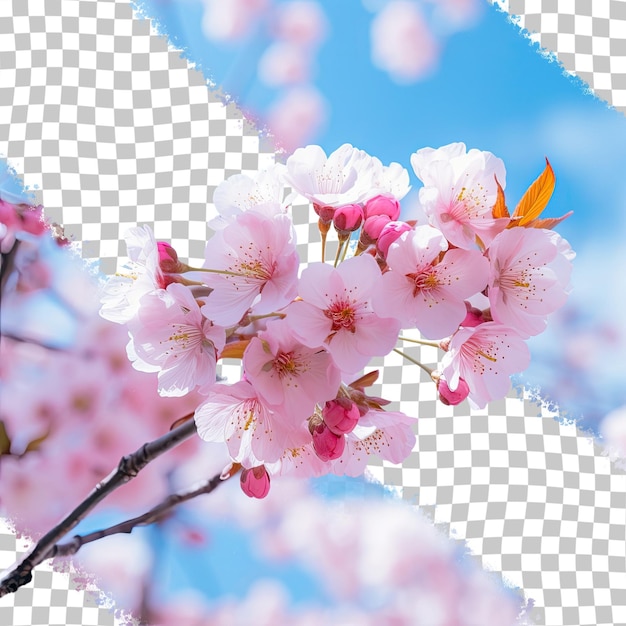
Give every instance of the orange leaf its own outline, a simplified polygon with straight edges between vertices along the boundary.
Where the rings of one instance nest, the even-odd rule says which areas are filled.
[[[551,166],[546,157],[546,167],[542,173],[527,190],[517,206],[512,217],[520,217],[519,226],[523,226],[527,224],[538,217],[548,204],[554,190],[555,184],[555,176]]]
[[[249,339],[227,343],[218,358],[232,358],[241,359],[243,356],[243,354],[250,341]]]
[[[573,211],[569,211],[569,212],[562,216],[558,218],[551,218],[539,219],[535,220],[529,225],[535,228],[551,229],[560,223],[573,214]]]
[[[492,209],[492,216],[494,219],[501,218],[506,218],[511,217],[505,203],[505,197],[503,189],[496,177],[494,176],[497,186],[497,195],[496,202]]]
[[[351,383],[349,386],[356,389],[360,388],[364,388],[373,385],[376,381],[379,374],[379,370],[374,370],[374,371],[367,373]]]

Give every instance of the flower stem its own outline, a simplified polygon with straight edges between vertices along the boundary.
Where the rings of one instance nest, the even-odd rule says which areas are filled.
[[[403,352],[399,350],[394,348],[393,351],[399,354],[406,359],[411,362],[423,369],[427,373],[431,376],[434,370],[426,366],[420,362]]]
[[[399,336],[398,339],[400,340],[418,344],[437,348],[440,348],[440,344],[437,342],[428,341],[409,338],[403,336]]]
[[[116,470],[112,471],[104,480],[100,482],[82,502],[58,524],[42,537],[20,562],[15,565],[0,581],[0,598],[15,591],[32,580],[32,570],[44,560],[57,542],[74,527],[101,501],[122,485],[136,477],[141,470],[153,460],[190,437],[197,431],[194,419],[189,420],[157,439],[143,445],[133,453],[122,458]],[[194,415],[189,413],[190,418]]]
[[[336,254],[334,263],[334,267],[336,268],[339,262],[340,256],[340,254],[343,248],[345,242],[339,241]]]

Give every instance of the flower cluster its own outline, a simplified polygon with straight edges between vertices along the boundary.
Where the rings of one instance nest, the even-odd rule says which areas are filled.
[[[361,374],[372,357],[387,355],[404,338],[399,331],[415,329],[444,352],[439,369],[430,372],[443,402],[455,404],[465,399],[479,408],[509,392],[511,374],[527,368],[530,356],[524,340],[543,331],[548,315],[566,302],[573,253],[568,243],[550,229],[563,219],[538,219],[553,192],[554,176],[549,163],[510,215],[504,199],[505,166],[495,155],[456,144],[419,150],[410,158],[413,169],[423,184],[418,196],[429,223],[400,221],[400,202],[410,189],[408,172],[396,162],[385,167],[377,158],[346,144],[328,156],[318,145],[297,149],[291,158],[254,178],[238,175],[220,185],[213,198],[218,214],[210,223],[217,230],[207,243],[204,266],[195,269],[180,261],[171,245],[156,241],[148,227],[131,229],[127,238],[131,266],[128,273],[115,276],[106,284],[101,315],[128,327],[130,338],[127,352],[136,370],[158,372],[160,394],[179,397],[196,390],[207,398],[194,412],[198,433],[206,441],[226,443],[232,462],[242,466],[241,486],[249,496],[265,497],[273,475],[361,474],[371,454],[397,464],[414,448],[413,419],[399,412],[384,410],[386,400],[368,395],[365,389],[376,380],[376,372]],[[308,200],[317,216],[322,240],[322,258],[301,269],[287,188]],[[217,360],[230,357],[242,359],[243,375],[234,385],[216,381]],[[326,239],[332,228],[338,239],[334,264],[325,259]]]

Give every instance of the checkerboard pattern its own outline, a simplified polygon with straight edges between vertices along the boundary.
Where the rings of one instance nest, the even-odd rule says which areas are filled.
[[[394,353],[385,358],[381,383],[374,393],[399,400],[399,409],[418,417],[417,445],[402,467],[375,460],[369,465],[370,474],[385,484],[400,486],[403,499],[420,507],[447,535],[465,542],[484,568],[500,573],[506,582],[523,590],[536,603],[531,615],[535,624],[550,626],[569,625],[626,624],[626,473],[617,469],[594,442],[570,424],[560,423],[557,414],[529,398],[527,392],[519,396],[513,392],[502,401],[491,403],[484,411],[471,410],[466,402],[449,408],[436,401],[435,387],[421,369],[405,366],[400,356]],[[435,366],[435,348],[403,347],[404,351],[421,362]]]
[[[503,10],[510,12],[514,21],[527,31],[530,39],[538,43],[547,55],[558,60],[569,74],[577,76],[589,85],[592,92],[622,112],[626,113],[626,1],[620,0],[488,0]]]
[[[202,259],[206,232],[206,212],[215,186],[230,174],[260,170],[274,160],[270,143],[261,138],[232,105],[225,106],[200,75],[153,31],[148,21],[136,18],[126,0],[4,0],[0,1],[0,151],[23,176],[27,186],[40,188],[37,194],[51,218],[65,224],[67,232],[83,244],[84,257],[101,259],[101,271],[111,274],[124,254],[123,231],[137,224],[150,223],[159,238],[169,239],[192,263]],[[372,364],[382,368],[377,393],[394,400],[401,410],[419,416],[417,448],[401,467],[373,461],[369,472],[389,486],[397,486],[404,499],[422,508],[451,538],[466,540],[477,560],[534,599],[533,618],[538,625],[626,624],[626,475],[615,468],[593,442],[571,425],[560,423],[548,409],[514,393],[483,411],[471,411],[466,404],[449,408],[437,403],[434,386],[422,371],[393,354]],[[0,600],[0,624],[114,624],[115,616],[82,592],[73,590],[70,578],[41,567],[32,583],[12,596]],[[320,258],[317,231],[304,205],[293,209],[302,258]],[[573,9],[585,19],[592,2],[511,2],[510,11],[545,16]],[[0,569],[9,566],[25,548],[7,526],[0,528]],[[610,21],[608,37],[624,24],[623,1],[598,2],[609,9],[599,19]],[[436,361],[434,349],[413,347],[404,350],[428,365]],[[555,29],[567,35],[579,23],[557,20]],[[618,61],[624,54],[619,42],[607,44]],[[611,76],[619,76],[624,67],[609,65]],[[619,98],[620,81],[609,86]]]

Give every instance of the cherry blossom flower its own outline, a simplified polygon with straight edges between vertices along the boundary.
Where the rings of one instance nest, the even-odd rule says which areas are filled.
[[[451,391],[456,391],[462,377],[470,388],[468,399],[472,407],[482,409],[493,399],[505,397],[511,386],[510,376],[527,368],[530,362],[530,354],[526,343],[513,329],[494,322],[487,322],[472,328],[462,328],[455,333],[441,362],[443,375]]]
[[[260,80],[270,87],[277,87],[305,82],[309,79],[311,61],[309,52],[300,45],[286,41],[276,41],[266,48],[259,60],[258,73]]]
[[[287,183],[300,194],[319,207],[336,207],[360,202],[371,190],[371,168],[373,164],[370,156],[368,161],[366,153],[359,151],[348,144],[344,144],[327,157],[321,147],[313,145],[297,149],[286,161],[287,171],[285,177]]]
[[[271,132],[275,136],[278,147],[287,153],[291,153],[310,140],[327,121],[329,106],[327,101],[319,90],[310,84],[303,84],[294,86],[284,90],[268,109],[266,119]]]
[[[266,332],[261,332],[251,340],[243,356],[244,371],[248,380],[252,383],[260,397],[269,408],[297,425],[298,421],[305,420],[313,414],[317,403],[323,403],[335,397],[341,381],[341,376],[329,352],[325,349],[307,347],[298,341],[284,320],[268,322]]]
[[[285,166],[276,162],[272,167],[262,171],[253,177],[243,174],[238,174],[231,176],[218,185],[213,195],[213,201],[216,213],[209,217],[208,222],[209,226],[215,230],[220,230],[224,228],[245,211],[253,210],[266,216],[271,217],[284,212],[283,201],[283,195],[284,185],[282,181]]]
[[[202,309],[204,315],[220,326],[237,325],[251,306],[256,314],[265,314],[286,306],[295,296],[299,260],[292,223],[287,215],[279,215],[269,218],[254,211],[247,211],[239,216],[224,229],[216,233],[207,245],[205,267],[233,274],[206,274],[204,280],[213,290]]]
[[[325,36],[328,24],[327,19],[321,6],[318,2],[309,0],[293,0],[287,3],[277,5],[275,20],[273,27],[275,36],[279,39],[293,43],[303,47],[312,47],[320,43]]]
[[[205,11],[203,16],[202,27],[204,34],[210,39],[217,41],[228,41],[235,40],[244,36],[250,31],[263,11],[267,9],[270,0],[232,0],[226,3],[219,0],[204,0],[205,6]]]
[[[374,455],[381,459],[400,464],[412,452],[416,439],[413,430],[414,418],[408,416],[401,412],[376,410],[371,410],[361,417],[356,427],[349,433],[345,435],[346,443],[345,451],[341,457],[332,462],[332,471],[340,475],[357,476],[362,474],[370,457]]]
[[[453,143],[437,149],[427,148],[419,150],[411,156],[411,164],[417,176],[425,185],[419,192],[420,202],[432,225],[440,229],[448,241],[455,246],[466,249],[475,249],[477,235],[485,246],[489,245],[494,237],[506,227],[509,222],[508,218],[493,218],[492,211],[497,195],[497,181],[505,188],[505,170],[503,162],[491,153],[473,149],[468,152],[464,143]]]
[[[574,255],[567,241],[551,230],[517,227],[502,231],[489,246],[488,254],[491,264],[488,293],[492,317],[495,321],[514,328],[524,338],[542,333],[547,324],[547,316],[565,303],[569,291],[568,287]]]
[[[225,441],[232,459],[248,468],[277,461],[289,447],[299,447],[311,439],[305,428],[298,429],[274,413],[262,402],[253,386],[246,379],[229,386],[221,384],[215,385],[208,399],[197,408],[195,418],[199,436],[206,441],[219,442]]]
[[[405,233],[389,248],[386,261],[391,271],[383,274],[381,287],[374,295],[374,309],[382,316],[395,317],[404,328],[417,327],[424,336],[430,338],[442,338],[454,332],[466,315],[465,299],[481,291],[486,286],[489,263],[480,252],[456,249],[448,250],[441,261],[436,262],[441,252],[447,250],[448,245],[441,232],[430,226],[419,226]]]
[[[142,298],[137,316],[128,323],[130,335],[129,354],[135,368],[141,371],[158,371],[159,393],[165,396],[182,396],[197,387],[204,393],[215,383],[217,351],[221,350],[225,343],[225,329],[214,325],[204,317],[190,290],[182,285],[173,283],[165,291],[147,295]]]
[[[432,34],[417,3],[405,0],[392,0],[374,17],[371,27],[371,52],[373,64],[388,73],[395,82],[404,83],[415,81],[428,75],[436,68],[439,58],[439,45]]]
[[[381,275],[375,260],[367,254],[343,261],[336,270],[327,264],[312,263],[303,271],[299,284],[299,294],[303,301],[294,302],[288,309],[287,320],[298,337],[304,344],[314,348],[323,345],[327,346],[339,368],[345,373],[354,373],[366,365],[372,356],[386,355],[395,344],[400,326],[394,319],[379,317],[371,307],[371,298],[380,287]]]
[[[102,288],[100,315],[107,320],[122,324],[128,322],[137,312],[139,308],[139,302],[143,296],[156,290],[163,290],[167,286],[163,272],[160,267],[158,246],[152,231],[148,226],[131,228],[126,232],[125,237],[130,262],[126,264],[124,273],[119,273],[108,279]]]

